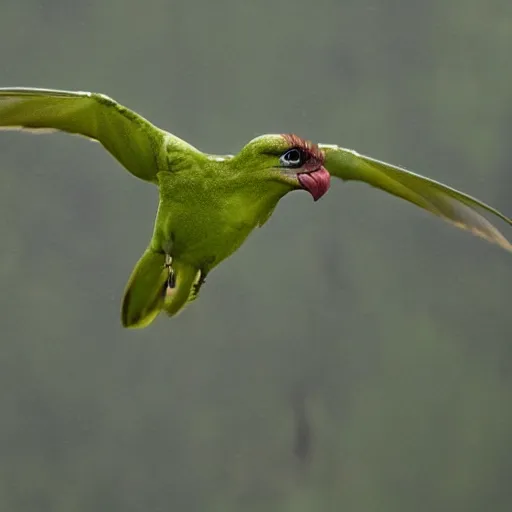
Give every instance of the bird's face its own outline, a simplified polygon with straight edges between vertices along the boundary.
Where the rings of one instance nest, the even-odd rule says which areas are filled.
[[[258,177],[266,180],[277,181],[288,186],[290,190],[299,189],[307,190],[316,202],[328,191],[330,184],[330,175],[324,167],[324,154],[317,146],[295,135],[287,134],[285,135],[264,135],[251,140],[236,157],[245,163],[246,171],[252,174],[257,173]]]

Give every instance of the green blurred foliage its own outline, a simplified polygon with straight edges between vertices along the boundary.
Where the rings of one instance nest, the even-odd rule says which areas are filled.
[[[147,330],[132,332],[120,328],[119,305],[126,279],[150,236],[157,203],[157,190],[128,176],[100,146],[65,134],[42,137],[3,132],[0,138],[0,321],[0,510],[16,512],[149,511],[356,511],[509,511],[512,506],[512,359],[510,303],[511,255],[448,226],[418,209],[362,185],[336,183],[318,205],[299,192],[285,197],[271,221],[211,275],[199,301],[176,319],[161,318]],[[434,177],[475,195],[511,214],[512,42],[512,4],[503,0],[383,0],[218,2],[2,0],[0,12],[0,84],[91,90],[106,93],[204,150],[220,153],[235,152],[252,137],[267,132],[294,132],[317,141],[340,144]],[[302,411],[310,431],[307,461],[293,455],[297,425],[292,397],[299,386],[303,393]]]

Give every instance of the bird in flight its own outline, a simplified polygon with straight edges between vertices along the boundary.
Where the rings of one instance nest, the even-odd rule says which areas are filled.
[[[316,202],[328,191],[331,177],[365,182],[412,203],[511,252],[512,245],[484,215],[512,224],[512,220],[495,209],[472,197],[440,183],[398,167],[335,145],[312,143],[292,134],[266,134],[251,140],[235,155],[207,155],[174,135],[155,126],[138,114],[104,94],[18,87],[0,89],[0,129],[18,129],[36,132],[60,131],[81,135],[101,143],[133,176],[159,186],[159,204],[152,237],[146,250],[135,266],[126,286],[121,309],[122,326],[133,328],[147,327],[162,310],[172,317],[197,297],[200,289],[210,271],[239,248],[253,229],[266,223],[282,196],[294,190],[307,190]]]

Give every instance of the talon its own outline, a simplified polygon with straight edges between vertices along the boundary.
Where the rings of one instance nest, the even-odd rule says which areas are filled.
[[[169,273],[169,275],[164,287],[164,296],[169,297],[173,294],[175,289],[176,283],[175,275],[171,268],[171,270]]]
[[[176,278],[175,273],[171,266],[172,262],[172,257],[168,254],[166,254],[164,268],[168,270],[168,277],[164,287],[164,296],[170,297],[173,292],[176,285]]]
[[[164,268],[168,270],[169,272],[168,282],[170,283],[170,282],[174,283],[174,276],[174,272],[172,268],[172,258],[169,254],[165,254],[165,259]],[[173,285],[170,287],[174,287],[174,284]]]
[[[167,282],[167,287],[171,289],[174,289],[176,285],[176,277],[174,272],[172,268],[170,268],[169,274]]]
[[[200,273],[200,277],[196,284],[194,284],[193,289],[194,287],[194,292],[196,295],[199,291],[201,287],[206,281],[206,274],[201,271]]]

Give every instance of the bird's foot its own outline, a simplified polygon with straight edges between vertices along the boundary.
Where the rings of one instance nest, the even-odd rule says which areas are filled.
[[[164,289],[164,296],[171,296],[176,286],[176,278],[175,273],[171,265],[172,263],[172,257],[166,253],[166,256],[164,266],[168,271],[168,277]]]
[[[198,280],[193,286],[194,295],[196,295],[198,294],[201,287],[205,282],[206,280],[206,273],[202,271],[200,271],[199,279]]]
[[[168,295],[170,290],[171,292],[176,286],[176,279],[174,271],[171,268],[167,281],[167,293]]]

